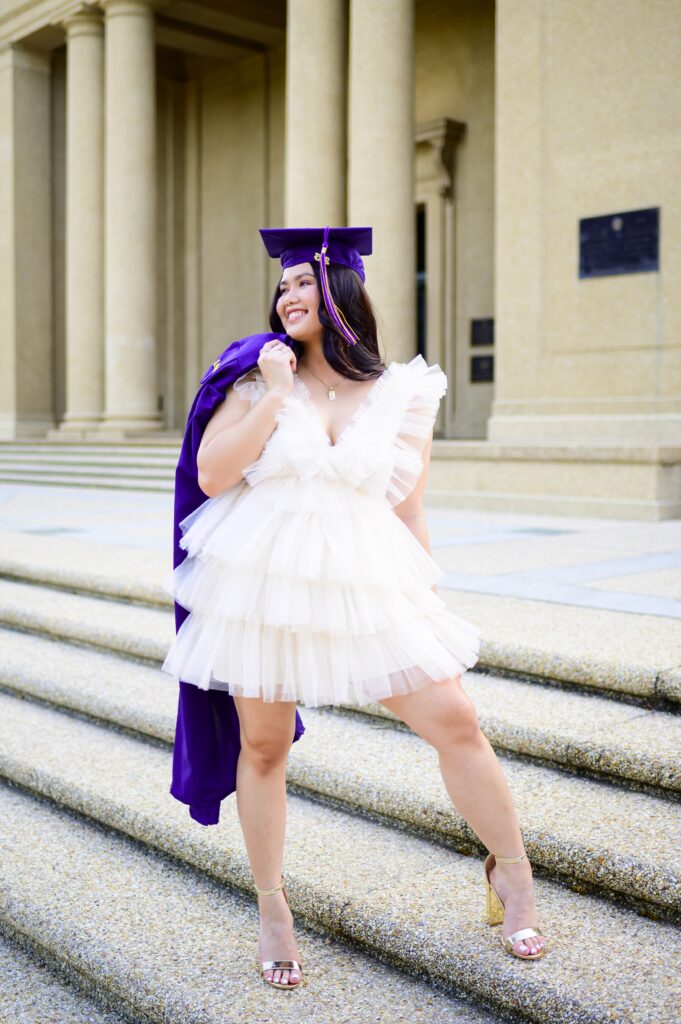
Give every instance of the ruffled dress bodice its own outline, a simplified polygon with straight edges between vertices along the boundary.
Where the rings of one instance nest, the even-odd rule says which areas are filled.
[[[478,661],[479,628],[454,615],[432,588],[445,574],[392,509],[412,492],[423,469],[422,455],[448,382],[438,365],[431,366],[419,355],[407,363],[391,363],[365,394],[334,444],[328,436],[305,384],[294,374],[294,386],[276,413],[276,425],[258,458],[242,470],[243,480],[202,504],[181,522],[181,545],[189,555],[166,580],[166,587],[189,612],[163,664],[164,671],[203,688],[218,687],[238,696],[260,696],[266,700],[296,700],[308,705],[368,703],[461,673]],[[255,405],[268,388],[257,366],[233,382],[238,394]]]
[[[396,505],[409,495],[423,468],[421,453],[431,432],[440,401],[447,388],[447,378],[438,365],[429,366],[420,355],[407,364],[391,363],[364,396],[334,444],[326,434],[308,390],[298,376],[294,374],[294,389],[286,398],[277,416],[279,429],[273,432],[259,458],[243,470],[244,479],[252,486],[269,477],[296,477],[303,480],[317,479],[345,485],[364,494],[387,498],[389,505]],[[257,367],[234,383],[236,391],[254,404],[268,388]]]

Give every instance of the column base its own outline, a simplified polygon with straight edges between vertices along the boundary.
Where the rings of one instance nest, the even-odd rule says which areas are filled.
[[[45,417],[21,418],[11,414],[0,415],[0,440],[4,441],[27,440],[44,440],[48,431],[55,428],[54,419]]]
[[[147,417],[122,416],[118,417],[106,417],[97,424],[85,432],[88,440],[115,441],[123,441],[127,439],[143,437],[147,435],[156,435],[160,432],[166,430],[166,425],[160,417]]]
[[[88,432],[96,429],[100,421],[100,417],[96,415],[89,417],[85,416],[79,417],[75,416],[69,417],[67,414],[58,425],[47,431],[46,436],[47,440],[56,441],[72,441],[85,440]]]

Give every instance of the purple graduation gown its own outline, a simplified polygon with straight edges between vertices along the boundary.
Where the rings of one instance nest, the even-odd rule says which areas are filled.
[[[240,748],[239,718],[233,698],[227,691],[215,689],[204,690],[191,683],[180,680],[170,793],[178,800],[189,805],[190,816],[202,825],[218,824],[221,800],[236,790],[236,769]],[[291,344],[286,335],[265,333],[249,336],[231,343],[208,369],[204,375],[188,415],[186,429],[175,475],[173,564],[176,568],[188,554],[179,544],[182,533],[179,523],[208,498],[198,486],[197,455],[203,433],[214,410],[224,399],[228,385],[257,364],[260,349],[265,342],[275,338]],[[175,600],[175,627],[177,632],[189,612]],[[294,742],[304,733],[304,725],[296,709]]]

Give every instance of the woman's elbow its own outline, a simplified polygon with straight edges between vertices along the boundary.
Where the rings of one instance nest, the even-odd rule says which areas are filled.
[[[208,497],[216,497],[226,490],[236,485],[243,479],[240,473],[237,477],[233,472],[228,475],[223,473],[221,478],[217,478],[214,473],[211,473],[208,468],[203,465],[198,460],[197,465],[197,479],[198,485],[202,492]]]
[[[206,465],[206,460],[202,458],[202,453],[200,450],[197,457],[197,479],[198,485],[202,492],[208,497],[215,497],[230,484],[217,479],[214,470],[211,469],[210,462]]]
[[[197,466],[197,482],[199,487],[203,493],[210,497],[214,495],[211,494],[212,486],[210,474],[205,463],[204,452],[200,446],[197,456],[196,464]]]
[[[403,521],[415,519],[425,515],[425,510],[422,501],[411,501],[407,499],[401,503],[393,507],[394,513]]]
[[[197,480],[199,488],[207,497],[215,497],[217,492],[213,491],[213,486],[209,476],[208,476],[199,469]]]

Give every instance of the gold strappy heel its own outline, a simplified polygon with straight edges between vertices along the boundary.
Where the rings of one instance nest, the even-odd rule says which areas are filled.
[[[288,990],[292,990],[299,987],[302,982],[302,969],[300,963],[295,960],[274,960],[262,962],[258,960],[257,965],[264,981],[271,986]],[[296,970],[299,974],[299,981],[292,983],[288,983],[276,982],[265,977],[265,972],[271,970]],[[282,890],[287,903],[289,903],[285,887],[284,876],[282,875],[281,882],[277,886],[270,889],[261,889],[255,886],[256,890],[259,895],[270,895]]]
[[[501,900],[489,879],[489,874],[496,861],[504,863],[514,863],[522,861],[526,857],[526,853],[517,857],[506,858],[489,853],[484,864],[487,904],[487,923],[492,926],[504,923],[504,906]],[[545,955],[547,942],[536,954],[522,954],[515,951],[512,946],[518,941],[533,936],[543,937],[534,928],[528,927],[512,933],[507,939],[502,936],[502,943],[506,951],[521,959],[526,960],[539,959]]]

